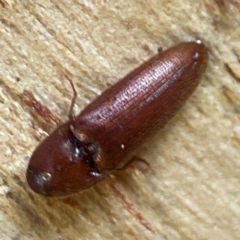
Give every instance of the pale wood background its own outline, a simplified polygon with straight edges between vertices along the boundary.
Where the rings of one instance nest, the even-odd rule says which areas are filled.
[[[189,239],[211,239],[215,240],[240,239],[240,79],[240,0],[207,0],[203,1],[175,0],[83,1],[71,0],[33,1],[0,0],[0,134],[1,138],[0,155],[0,239],[152,239],[162,240]],[[147,169],[139,163],[117,174],[114,179],[115,183],[135,210],[140,213],[153,231],[148,230],[133,216],[116,196],[106,180],[92,188],[66,198],[47,198],[34,194],[29,188],[25,179],[25,171],[31,154],[39,143],[53,128],[44,123],[35,112],[20,101],[23,90],[30,90],[41,103],[46,105],[55,113],[66,120],[72,92],[68,82],[61,74],[61,70],[65,70],[74,76],[73,80],[79,94],[75,111],[78,112],[105,89],[156,52],[158,47],[166,48],[181,41],[195,40],[201,38],[209,49],[209,66],[198,89],[177,116],[163,131],[159,132],[138,150],[138,155],[147,160],[153,169]]]

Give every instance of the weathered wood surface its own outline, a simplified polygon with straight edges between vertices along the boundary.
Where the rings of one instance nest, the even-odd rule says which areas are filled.
[[[214,240],[239,239],[240,233],[240,96],[240,32],[239,1],[216,0],[194,1],[187,0],[179,1],[143,1],[139,0],[131,1],[25,1],[1,0],[0,5],[0,131],[1,139],[0,156],[0,239],[157,239],[210,239]],[[139,163],[117,174],[114,179],[115,184],[131,204],[132,209],[140,213],[148,225],[154,232],[148,230],[119,199],[108,181],[104,181],[92,188],[66,198],[47,198],[34,194],[29,188],[25,179],[25,170],[32,152],[45,136],[44,132],[50,133],[53,128],[45,123],[40,117],[20,100],[25,89],[31,91],[38,100],[61,118],[66,120],[72,93],[71,89],[62,72],[68,72],[72,77],[79,94],[75,111],[78,112],[105,89],[156,52],[158,47],[166,48],[181,41],[189,41],[197,38],[203,40],[209,49],[209,66],[198,89],[178,115],[163,131],[159,132],[137,151],[138,155],[150,163],[151,169],[146,168]]]

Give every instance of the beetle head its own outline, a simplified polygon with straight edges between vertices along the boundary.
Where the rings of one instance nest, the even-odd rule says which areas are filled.
[[[28,184],[29,184],[33,191],[44,195],[53,196],[66,195],[90,187],[107,176],[102,174],[98,164],[100,149],[99,145],[95,142],[87,142],[81,139],[81,135],[76,136],[71,129],[71,122],[68,122],[58,128],[40,144],[31,157],[26,174]]]

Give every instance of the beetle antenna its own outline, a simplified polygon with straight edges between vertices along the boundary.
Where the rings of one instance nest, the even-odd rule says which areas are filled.
[[[70,121],[74,121],[74,117],[73,110],[76,100],[77,96],[77,93],[73,83],[71,79],[67,76],[66,77],[68,80],[70,84],[73,91],[73,96],[72,98],[70,107],[68,115]]]

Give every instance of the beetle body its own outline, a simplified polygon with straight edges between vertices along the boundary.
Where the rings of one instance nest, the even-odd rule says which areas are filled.
[[[90,104],[75,118],[70,120],[58,128],[46,139],[40,144],[31,157],[27,172],[27,180],[30,186],[35,192],[47,195],[64,195],[72,193],[91,186],[103,179],[113,170],[121,168],[129,162],[128,155],[148,137],[158,129],[163,128],[166,124],[182,106],[192,93],[199,83],[201,74],[204,72],[207,64],[207,48],[199,41],[195,42],[187,42],[181,43],[165,51],[159,53],[137,68],[113,86],[107,90]]]

